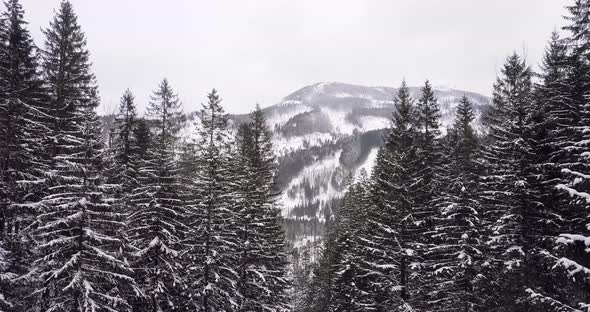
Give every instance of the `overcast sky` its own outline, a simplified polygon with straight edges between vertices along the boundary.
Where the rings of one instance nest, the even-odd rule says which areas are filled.
[[[490,94],[493,81],[506,56],[513,51],[525,52],[529,62],[536,66],[539,62],[550,33],[563,25],[564,5],[572,1],[540,0],[444,0],[401,1],[379,0],[233,0],[198,1],[190,0],[71,0],[86,35],[94,71],[98,79],[102,101],[101,113],[115,110],[121,94],[127,87],[133,91],[142,110],[151,92],[163,77],[167,77],[182,99],[185,112],[196,110],[211,88],[219,89],[227,111],[234,113],[248,112],[257,103],[268,107],[301,86],[323,81],[333,81],[376,86],[398,86],[404,76],[410,85],[419,85],[428,77],[434,84]],[[22,0],[27,20],[37,44],[42,46],[43,38],[40,29],[47,27],[59,0]]]

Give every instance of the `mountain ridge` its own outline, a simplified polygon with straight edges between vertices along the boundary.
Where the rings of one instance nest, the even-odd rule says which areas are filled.
[[[319,82],[298,89],[286,96],[279,102],[263,109],[267,115],[269,125],[273,131],[275,150],[279,165],[278,184],[282,194],[279,201],[283,208],[283,215],[286,221],[288,237],[293,241],[299,241],[318,236],[321,237],[326,214],[338,207],[339,201],[345,192],[347,180],[358,178],[363,170],[369,175],[386,130],[390,123],[391,116],[394,109],[394,99],[399,88],[381,86],[373,87],[335,82]],[[476,115],[475,128],[481,132],[481,116],[489,106],[490,98],[478,93],[454,88],[435,88],[434,92],[441,110],[441,127],[444,133],[453,122],[457,106],[462,96],[466,96],[472,101]],[[421,87],[410,87],[412,98],[417,101],[421,93]]]

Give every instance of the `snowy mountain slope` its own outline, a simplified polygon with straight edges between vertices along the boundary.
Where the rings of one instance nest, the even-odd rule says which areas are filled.
[[[397,89],[389,87],[370,87],[333,82],[329,83],[323,82],[301,88],[287,96],[277,104],[265,109],[269,124],[275,132],[275,149],[280,161],[290,161],[294,158],[302,158],[290,168],[281,168],[291,172],[280,175],[286,180],[281,185],[284,191],[281,199],[283,203],[285,217],[299,219],[317,218],[322,219],[323,210],[341,196],[344,188],[339,185],[347,174],[358,178],[361,167],[369,174],[376,157],[379,140],[372,140],[362,135],[384,129],[389,125],[393,106],[393,102]],[[442,116],[441,121],[443,129],[451,125],[460,98],[465,95],[474,103],[477,126],[482,112],[489,103],[489,98],[476,93],[448,88],[435,89]],[[342,163],[342,150],[356,147],[362,149],[357,158]],[[412,87],[411,92],[414,99],[418,99],[420,95],[420,88]],[[298,154],[308,154],[313,157],[303,158]],[[329,156],[322,156],[329,151]]]
[[[322,144],[327,138],[331,138],[352,135],[355,131],[362,132],[384,128],[388,126],[393,106],[393,99],[398,89],[387,87],[369,87],[339,83],[320,83],[304,87],[289,95],[276,105],[266,108],[269,124],[277,134],[277,154],[281,155],[299,149]],[[465,94],[474,104],[479,119],[482,108],[488,104],[489,99],[479,94],[453,89],[446,89],[435,90],[435,94],[441,107],[443,128],[451,124],[460,98]],[[420,96],[420,88],[415,87],[410,89],[415,100]]]
[[[323,222],[327,211],[336,207],[345,190],[348,181],[359,178],[362,169],[369,175],[384,134],[383,130],[389,126],[397,89],[389,87],[372,87],[332,82],[324,82],[303,87],[287,96],[277,104],[264,109],[270,126],[274,133],[274,145],[279,164],[278,185],[282,192],[279,201],[283,208],[283,216],[290,221],[291,227],[288,231],[308,231],[303,224],[311,222]],[[459,100],[464,94],[473,102],[476,114],[476,128],[480,126],[479,117],[489,104],[489,98],[479,94],[450,88],[435,88],[435,94],[441,109],[443,130],[452,123]],[[194,138],[194,126],[195,114],[189,114],[187,125],[183,131],[183,138],[188,139]],[[230,115],[231,123],[236,125],[248,119],[246,115]],[[411,92],[414,99],[418,99],[420,95],[420,87],[411,87]]]

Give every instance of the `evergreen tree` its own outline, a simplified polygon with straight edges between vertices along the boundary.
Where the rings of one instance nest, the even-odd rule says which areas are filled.
[[[136,140],[134,133],[136,126],[137,118],[136,107],[134,101],[135,97],[128,88],[123,94],[120,101],[119,110],[114,122],[115,134],[113,145],[114,154],[113,156],[115,164],[114,169],[114,180],[121,184],[123,194],[128,194],[132,188],[136,183],[136,168],[133,168],[133,160],[137,153]]]
[[[590,51],[590,28],[588,28],[588,18],[590,15],[590,2],[587,0],[576,0],[573,5],[565,6],[569,13],[570,14],[564,18],[570,22],[564,29],[570,33],[569,40],[572,45],[574,55],[582,55],[587,56]]]
[[[429,185],[435,180],[436,168],[436,159],[440,154],[437,155],[438,146],[436,140],[440,137],[441,133],[439,128],[440,110],[431,85],[428,79],[421,90],[422,94],[416,106],[416,119],[419,141],[421,157],[425,172],[419,173],[424,176],[426,181],[423,183]]]
[[[2,14],[2,26],[0,30],[0,80],[2,84],[0,88],[0,157],[0,199],[0,235],[5,236],[20,231],[22,219],[31,214],[31,209],[26,203],[35,200],[31,196],[31,186],[40,179],[39,172],[31,164],[39,164],[42,156],[38,148],[41,132],[45,129],[42,120],[42,82],[38,69],[37,51],[23,19],[24,11],[18,0],[12,0],[5,3],[6,9]]]
[[[147,154],[148,150],[152,144],[152,138],[148,123],[144,118],[140,118],[136,120],[136,125],[132,130],[135,143],[135,152],[137,156],[136,159],[139,160],[144,159],[145,155]],[[132,163],[134,162],[132,158]]]
[[[337,233],[336,237],[337,251],[341,256],[340,260],[334,264],[335,275],[333,285],[333,298],[331,304],[331,311],[376,311],[376,303],[371,300],[370,291],[365,277],[372,272],[372,268],[365,262],[368,250],[363,249],[365,245],[362,239],[366,236],[368,223],[366,221],[366,217],[371,206],[371,202],[366,172],[362,171],[360,180],[350,186],[338,210],[336,221]]]
[[[37,224],[34,233],[39,245],[38,250],[40,257],[36,259],[35,266],[43,283],[37,291],[41,296],[42,311],[94,311],[98,310],[119,311],[128,311],[128,305],[125,299],[119,292],[118,287],[135,284],[126,263],[117,257],[117,250],[121,243],[117,235],[123,225],[120,215],[114,211],[113,198],[109,196],[109,186],[104,184],[100,173],[101,161],[100,123],[95,115],[87,107],[86,111],[78,112],[84,116],[77,137],[80,143],[62,150],[67,153],[57,155],[60,160],[55,168],[56,182],[51,191],[42,201],[42,211],[37,218]]]
[[[421,90],[422,94],[416,106],[417,139],[416,137],[418,165],[416,175],[417,188],[416,193],[416,206],[412,210],[413,225],[410,231],[416,240],[416,248],[415,252],[419,255],[418,262],[413,264],[414,268],[412,275],[416,289],[413,298],[413,307],[423,306],[428,309],[428,293],[432,280],[423,279],[437,262],[436,253],[438,249],[433,243],[432,237],[433,233],[433,220],[435,213],[433,200],[436,195],[438,186],[441,180],[439,170],[442,153],[438,142],[441,134],[439,127],[440,112],[437,101],[428,79]]]
[[[168,80],[164,78],[153,93],[147,110],[147,114],[153,117],[154,128],[156,128],[156,140],[164,144],[168,144],[172,149],[174,153],[178,139],[177,135],[183,124],[183,116],[180,102],[177,95],[172,88]]]
[[[187,228],[184,222],[186,212],[182,200],[182,182],[178,167],[175,161],[175,141],[179,126],[179,105],[168,82],[165,78],[154,93],[148,108],[148,115],[155,127],[151,146],[146,144],[150,137],[146,131],[145,122],[141,122],[135,131],[138,145],[137,185],[131,192],[128,200],[132,210],[127,219],[127,233],[133,252],[132,264],[137,282],[141,288],[146,300],[133,304],[136,311],[149,311],[158,312],[164,310],[177,311],[183,300],[180,295],[184,288],[186,280],[182,273],[182,255]]]
[[[5,10],[1,13],[0,36],[0,240],[3,250],[3,263],[0,267],[0,294],[5,302],[11,301],[11,311],[24,311],[27,305],[25,299],[29,294],[25,287],[30,281],[25,279],[13,280],[16,276],[24,274],[29,270],[31,255],[31,243],[28,235],[23,235],[22,230],[31,223],[36,211],[34,203],[39,199],[39,186],[42,182],[43,162],[44,156],[39,146],[46,129],[42,103],[43,98],[42,81],[38,68],[38,53],[27,28],[27,24],[24,20],[24,10],[18,0],[5,1]]]
[[[448,133],[445,142],[446,148],[445,163],[442,169],[442,180],[445,186],[434,201],[439,212],[435,220],[434,247],[430,256],[433,261],[433,266],[428,278],[434,282],[434,287],[430,289],[429,300],[432,306],[438,310],[453,311],[481,311],[485,296],[481,289],[481,277],[485,272],[483,255],[485,251],[483,244],[482,205],[480,199],[481,186],[479,182],[480,168],[477,136],[471,124],[475,116],[472,105],[464,95],[458,106],[455,121]]]
[[[560,191],[554,185],[567,183],[567,179],[560,170],[564,168],[562,164],[570,164],[575,162],[575,153],[565,147],[571,146],[576,136],[575,131],[580,115],[576,110],[577,105],[573,105],[571,90],[568,80],[569,73],[575,73],[570,64],[565,43],[557,34],[553,33],[545,54],[541,68],[541,83],[537,86],[535,100],[538,104],[533,114],[533,150],[539,161],[536,169],[537,175],[541,181],[538,186],[540,190],[539,199],[546,211],[550,212],[550,216],[544,223],[541,231],[544,235],[537,238],[540,258],[535,260],[539,262],[537,273],[537,287],[532,287],[528,289],[532,301],[538,304],[536,308],[555,306],[562,298],[566,298],[574,292],[564,273],[556,269],[556,252],[560,246],[555,244],[555,238],[559,233],[561,227],[568,227],[570,220],[567,211],[570,206],[567,194]]]
[[[264,112],[257,106],[250,116],[250,123],[241,125],[237,134],[238,152],[237,156],[240,179],[238,209],[240,227],[238,239],[240,248],[238,261],[239,275],[239,291],[243,298],[240,307],[241,311],[259,310],[276,311],[287,310],[289,301],[286,296],[287,282],[287,264],[285,236],[281,224],[282,220],[280,211],[275,203],[275,186],[274,182],[275,172],[274,156],[272,146],[271,133],[267,125]]]
[[[564,28],[569,31],[569,37],[561,41],[555,33],[552,37],[543,62],[543,71],[538,100],[545,115],[546,121],[542,126],[546,134],[542,147],[546,153],[544,186],[548,189],[544,195],[544,203],[550,207],[555,215],[557,229],[546,234],[555,236],[550,240],[554,243],[543,251],[544,259],[550,273],[546,287],[528,290],[532,301],[539,307],[545,308],[549,311],[590,311],[590,264],[588,251],[590,232],[589,194],[590,186],[586,176],[590,169],[588,165],[588,125],[590,125],[588,97],[590,93],[590,39],[588,31],[590,8],[590,2],[580,0],[568,7],[570,24]]]
[[[49,98],[48,108],[51,119],[51,131],[48,135],[45,148],[49,155],[50,164],[54,165],[59,160],[56,156],[67,151],[71,139],[70,132],[75,130],[75,120],[74,116],[78,110],[76,107],[85,108],[95,108],[98,104],[97,88],[95,78],[90,69],[89,53],[86,47],[86,39],[78,23],[71,4],[67,1],[62,1],[59,9],[49,27],[42,31],[45,35],[45,47],[42,53],[43,60],[42,65],[44,76],[48,86]]]
[[[338,250],[337,239],[337,228],[334,216],[331,212],[327,212],[326,221],[326,228],[320,255],[317,265],[313,269],[314,278],[307,295],[312,312],[326,311],[330,311],[331,307],[334,302],[334,297],[335,265],[340,262],[341,256]]]
[[[237,222],[235,206],[232,202],[238,196],[236,192],[235,179],[230,156],[231,150],[227,126],[228,118],[220,104],[221,99],[214,88],[208,95],[208,103],[204,105],[198,116],[197,131],[199,140],[196,159],[197,167],[195,174],[198,178],[194,189],[199,193],[194,195],[196,199],[195,205],[191,209],[189,218],[190,234],[187,239],[188,245],[187,258],[191,266],[187,268],[190,284],[187,291],[197,308],[203,311],[231,311],[237,308],[240,300],[237,286],[239,274],[235,266],[237,262]]]
[[[372,197],[375,203],[375,207],[369,211],[368,217],[369,223],[367,236],[364,240],[369,257],[368,261],[374,269],[367,279],[379,311],[389,311],[400,304],[400,300],[409,302],[411,293],[415,290],[410,283],[412,264],[417,262],[416,247],[410,230],[413,225],[413,210],[416,206],[416,190],[415,177],[417,162],[416,134],[417,130],[415,106],[410,94],[409,89],[404,81],[397,93],[391,126],[388,130],[388,134],[385,144],[379,151],[372,178]]]
[[[134,206],[130,200],[131,191],[137,187],[139,174],[138,169],[141,164],[146,154],[146,149],[140,155],[136,131],[139,124],[137,118],[134,97],[130,90],[126,90],[122,95],[118,111],[115,116],[110,135],[110,146],[109,150],[107,168],[104,174],[109,182],[118,185],[115,195],[117,200],[113,207],[119,214],[120,218],[118,221],[125,223],[130,215],[134,210]],[[127,263],[134,258],[133,254],[136,250],[131,245],[126,231],[118,231],[117,236],[121,242],[118,249],[118,256]],[[142,295],[135,285],[124,285],[119,289],[127,299],[129,304],[134,308],[141,300],[137,299]],[[145,131],[149,134],[149,130],[144,121]]]
[[[497,277],[494,282],[501,286],[489,286],[499,290],[494,293],[499,297],[495,300],[500,311],[528,311],[526,300],[522,300],[526,295],[525,290],[530,287],[534,287],[534,257],[538,251],[537,240],[543,235],[544,209],[539,200],[535,167],[538,162],[534,154],[531,133],[533,123],[531,113],[535,111],[532,94],[531,70],[517,54],[509,56],[494,87],[494,94],[491,112],[487,119],[490,143],[483,150],[488,172],[484,180],[486,190],[484,190],[486,219],[490,237],[489,244],[497,266]]]
[[[320,294],[324,295],[319,287],[322,277],[318,276],[319,268],[318,260],[316,257],[316,261],[310,263],[309,268],[309,274],[310,278],[305,291],[301,300],[302,304],[302,308],[296,311],[308,312],[312,312],[321,311],[318,307],[320,305],[324,305],[326,304],[317,300],[320,299]],[[309,249],[306,250],[309,251]]]
[[[572,140],[575,136],[575,127],[580,119],[578,105],[572,105],[571,88],[568,81],[571,70],[568,60],[567,47],[564,41],[554,32],[545,53],[540,74],[541,82],[535,89],[535,100],[538,104],[534,113],[535,153],[541,158],[540,169],[544,176],[544,189],[541,194],[543,205],[556,213],[560,204],[555,201],[564,200],[566,196],[559,196],[559,192],[553,188],[555,184],[564,182],[561,178],[561,168],[556,164],[570,162],[572,158],[572,153],[566,153],[565,146],[571,145]]]
[[[11,280],[15,278],[15,274],[8,271],[10,264],[10,256],[11,258],[10,252],[1,246],[0,247],[0,279],[5,282]],[[3,289],[0,298],[0,311],[3,312],[9,311],[15,309],[15,305],[12,302],[13,298],[9,298],[7,295],[9,290]]]
[[[123,283],[133,284],[133,280],[128,276],[129,270],[124,262],[116,257],[115,249],[120,245],[115,235],[122,225],[118,220],[119,216],[113,209],[110,185],[105,185],[101,173],[103,167],[101,125],[94,110],[99,103],[94,75],[91,72],[84,37],[70,3],[64,0],[49,27],[45,30],[46,40],[43,55],[43,67],[49,94],[49,114],[51,118],[51,130],[48,145],[50,186],[40,204],[40,212],[32,229],[37,245],[35,271],[42,282],[34,293],[41,295],[40,311],[93,311],[98,310],[125,311],[128,305],[116,288]]]

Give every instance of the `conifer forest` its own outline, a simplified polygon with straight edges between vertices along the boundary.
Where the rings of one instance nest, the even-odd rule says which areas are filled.
[[[509,55],[499,67],[489,103],[482,106],[466,95],[460,96],[449,122],[444,122],[439,92],[428,79],[417,89],[404,81],[389,95],[393,105],[366,113],[375,116],[385,110],[388,123],[374,135],[379,138],[374,166],[355,175],[342,170],[342,197],[321,209],[322,234],[313,252],[287,235],[288,221],[285,213],[281,169],[294,159],[277,152],[277,132],[293,138],[301,128],[271,125],[272,110],[251,103],[251,113],[237,117],[225,111],[221,93],[215,89],[203,96],[201,108],[188,115],[171,80],[155,78],[148,103],[139,103],[133,90],[122,84],[120,100],[112,116],[97,113],[102,101],[82,20],[69,0],[60,1],[45,25],[30,25],[21,0],[5,0],[0,17],[0,312],[371,312],[486,312],[590,312],[590,0],[574,0],[564,8],[564,27],[555,30],[547,40],[542,60],[529,60],[522,53],[503,51]],[[297,122],[322,133],[323,118],[307,118],[316,111],[298,113]],[[30,29],[42,27],[43,41],[34,40]],[[321,197],[323,189],[308,187],[306,192]],[[304,155],[300,158],[319,163],[324,158]],[[346,117],[353,121],[355,110],[349,110]]]

